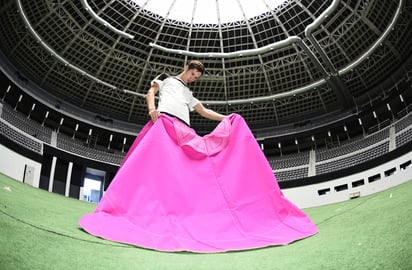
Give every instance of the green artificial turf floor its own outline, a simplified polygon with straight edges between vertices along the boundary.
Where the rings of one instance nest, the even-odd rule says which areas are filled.
[[[341,203],[307,209],[303,209],[318,226],[319,231],[317,235],[298,241],[286,246],[276,246],[252,250],[210,254],[198,254],[186,252],[167,253],[155,251],[108,241],[89,235],[80,229],[77,222],[81,216],[94,210],[95,205],[44,191],[19,182],[0,174],[0,270],[47,269],[142,269],[189,270],[206,269],[210,270],[231,269],[254,269],[258,270],[293,269],[412,269],[412,181],[382,192]]]

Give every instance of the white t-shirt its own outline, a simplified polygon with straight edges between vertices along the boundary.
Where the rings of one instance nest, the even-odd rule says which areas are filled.
[[[159,76],[151,82],[152,84],[157,83],[159,86],[159,95],[158,110],[175,116],[190,125],[190,120],[189,111],[193,111],[195,106],[201,102],[194,97],[192,93],[185,83],[178,78],[172,76],[165,78],[163,78],[167,76]]]

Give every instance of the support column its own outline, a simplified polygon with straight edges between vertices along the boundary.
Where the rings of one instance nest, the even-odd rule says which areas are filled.
[[[310,150],[309,161],[308,173],[308,177],[316,175],[316,154],[315,150]]]
[[[54,178],[56,165],[57,159],[57,157],[53,156],[51,167],[50,174],[49,184],[48,191],[51,192],[53,191]]]
[[[68,197],[69,197],[70,188],[72,172],[73,166],[73,162],[69,162],[68,167],[66,181],[65,192],[65,196]]]
[[[391,151],[395,149],[396,147],[396,131],[394,126],[391,126],[389,130],[390,131],[389,136],[389,151]]]

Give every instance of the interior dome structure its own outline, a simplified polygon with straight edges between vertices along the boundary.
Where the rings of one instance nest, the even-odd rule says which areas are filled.
[[[395,83],[411,68],[412,34],[412,4],[404,0],[332,0],[324,1],[302,0],[271,1],[267,0],[250,1],[232,0],[201,1],[171,0],[101,0],[53,1],[3,0],[0,10],[0,33],[1,69],[34,98],[67,115],[64,125],[73,129],[78,119],[125,133],[136,133],[148,121],[145,95],[153,78],[162,73],[177,74],[188,61],[195,59],[202,61],[207,69],[205,75],[191,85],[192,92],[205,106],[223,114],[238,113],[244,117],[257,139],[269,150],[282,141],[283,145],[299,143],[301,147],[312,145],[314,140],[321,144],[329,136],[345,137],[353,131],[354,135],[390,117],[394,109],[403,107],[400,88],[384,87]],[[216,126],[215,122],[193,115],[191,126],[200,133],[209,132]],[[45,116],[43,111],[38,117],[40,121]],[[363,127],[358,126],[361,117]]]

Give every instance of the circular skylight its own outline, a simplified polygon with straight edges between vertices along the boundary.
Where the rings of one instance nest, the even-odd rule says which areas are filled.
[[[268,12],[278,8],[288,1],[282,0],[199,0],[131,0],[144,9],[159,15],[165,18],[173,20],[187,22],[195,24],[200,24],[204,23],[209,24],[222,24],[239,21],[243,21]]]

